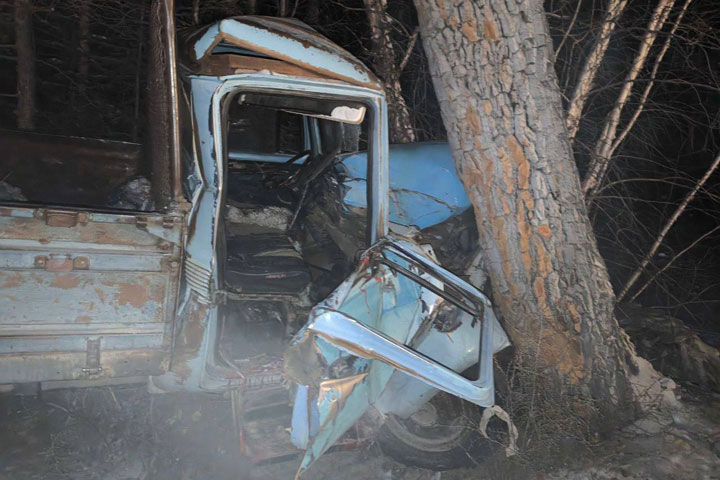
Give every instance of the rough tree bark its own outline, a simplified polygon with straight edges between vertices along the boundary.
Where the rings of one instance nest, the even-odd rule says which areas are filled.
[[[390,26],[387,20],[387,0],[364,0],[365,8],[371,32],[371,50],[372,62],[375,72],[384,84],[388,102],[389,134],[391,143],[407,143],[415,141],[415,136],[407,105],[402,94],[400,79],[401,70],[396,62],[394,49],[390,34]]]
[[[604,407],[613,409],[633,402],[629,379],[634,368],[634,349],[613,316],[614,296],[603,261],[598,252],[589,221],[565,125],[560,93],[552,62],[552,45],[541,1],[536,0],[416,0],[423,42],[456,166],[473,204],[492,288],[493,297],[519,355],[526,358],[567,391],[589,395]]]
[[[18,129],[34,130],[35,99],[35,57],[32,24],[32,5],[31,0],[15,0],[14,6],[15,36],[15,42],[17,57],[17,107],[16,112]]]

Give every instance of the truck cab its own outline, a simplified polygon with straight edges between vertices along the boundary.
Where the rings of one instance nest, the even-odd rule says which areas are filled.
[[[487,298],[472,285],[439,265],[431,246],[418,244],[411,225],[390,224],[389,167],[387,108],[381,82],[361,62],[307,26],[293,20],[264,17],[232,17],[170,41],[150,83],[167,84],[170,91],[149,101],[163,115],[150,128],[154,142],[150,147],[153,206],[89,206],[68,200],[58,205],[47,197],[3,203],[0,213],[0,384],[36,383],[42,387],[99,385],[146,379],[152,392],[231,392],[240,434],[247,452],[261,460],[282,454],[287,448],[304,450],[300,473],[332,445],[348,440],[348,432],[361,419],[409,419],[441,393],[485,408],[494,405],[492,354],[509,344]],[[364,151],[365,201],[346,202],[344,159],[352,157],[357,169],[358,151]],[[252,447],[244,436],[264,430],[264,448]],[[292,428],[289,438],[281,438],[286,430],[262,426],[281,418]],[[294,447],[276,447],[289,439]]]

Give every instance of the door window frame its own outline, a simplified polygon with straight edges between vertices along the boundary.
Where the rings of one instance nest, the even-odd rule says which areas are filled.
[[[361,102],[366,106],[369,120],[368,131],[368,167],[369,177],[367,193],[367,246],[372,245],[388,234],[388,187],[389,183],[388,154],[387,109],[385,97],[381,91],[350,85],[323,82],[312,80],[263,74],[244,74],[224,78],[212,97],[211,115],[212,119],[211,128],[218,175],[217,181],[218,197],[213,245],[218,246],[218,221],[225,198],[225,171],[227,155],[225,136],[225,127],[229,102],[237,93],[244,92],[305,96]]]

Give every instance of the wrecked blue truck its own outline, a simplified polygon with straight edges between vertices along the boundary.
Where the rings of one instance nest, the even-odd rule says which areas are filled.
[[[169,87],[153,99],[148,148],[111,142],[36,137],[15,132],[16,161],[5,178],[23,193],[0,204],[0,383],[8,387],[32,384],[44,389],[146,382],[151,392],[202,392],[230,394],[242,449],[257,462],[302,451],[300,474],[333,445],[349,445],[377,437],[384,450],[404,462],[442,470],[468,464],[484,446],[472,422],[479,408],[494,405],[493,353],[509,345],[487,299],[479,290],[438,263],[438,257],[454,258],[447,239],[433,249],[434,228],[459,228],[450,235],[455,243],[468,223],[460,218],[469,208],[445,144],[394,147],[394,163],[389,160],[386,102],[381,82],[362,63],[303,24],[285,19],[237,17],[211,25],[175,40],[169,26],[165,44],[153,46],[169,60],[156,68],[148,84]],[[115,203],[99,198],[137,181],[140,175],[148,176],[147,198],[138,203]],[[63,185],[56,195],[31,172],[56,172],[45,180]],[[54,144],[42,153],[42,141]]]

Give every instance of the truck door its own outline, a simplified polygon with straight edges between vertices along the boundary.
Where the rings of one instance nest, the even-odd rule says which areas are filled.
[[[169,354],[178,285],[183,218],[155,213],[88,210],[71,208],[64,209],[24,206],[0,206],[0,383],[48,382],[67,380],[100,380],[115,377],[134,377],[160,373],[165,367]]]
[[[362,256],[358,269],[325,300],[314,308],[306,325],[296,335],[285,357],[285,375],[297,384],[292,423],[292,438],[295,445],[306,450],[299,474],[332,445],[379,400],[394,372],[398,370],[431,386],[482,406],[491,406],[494,402],[492,359],[494,346],[507,340],[492,314],[490,303],[479,291],[432,261],[420,246],[409,241],[388,237],[377,243]],[[476,333],[475,358],[470,364],[479,363],[479,371],[476,380],[469,380],[447,366],[434,360],[430,351],[421,352],[423,341],[434,330],[452,329],[448,322],[469,322],[467,331]],[[463,356],[468,352],[458,351],[454,355]]]

